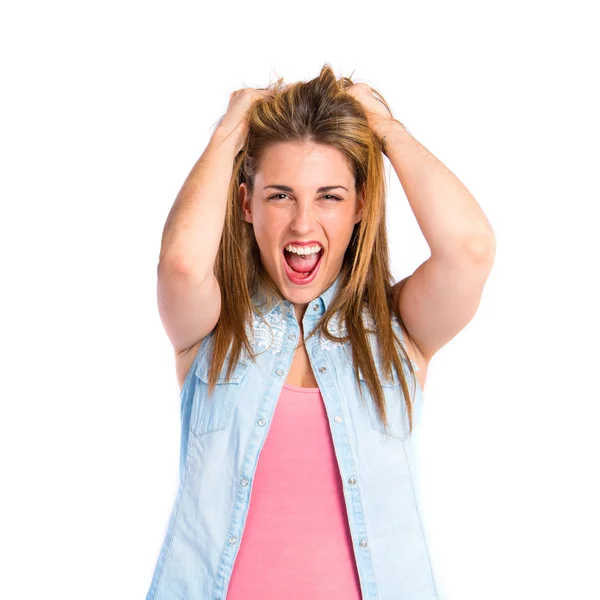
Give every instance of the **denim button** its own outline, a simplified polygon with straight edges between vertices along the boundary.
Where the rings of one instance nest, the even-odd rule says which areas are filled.
[[[325,372],[327,371],[327,367],[320,367],[319,370],[319,372]]]
[[[230,545],[234,545],[236,543],[237,539],[236,537],[230,537],[228,541]]]
[[[264,426],[266,422],[264,418],[261,418],[260,420],[259,418],[258,425],[262,427],[263,426]]]
[[[295,338],[295,334],[294,333],[290,333],[288,336],[288,339],[293,339]]]
[[[341,415],[340,417],[339,415],[334,417],[334,421],[337,423],[340,423],[342,420]]]
[[[359,544],[361,548],[366,548],[367,546],[367,540],[363,539],[362,539]]]
[[[248,480],[245,478],[243,478],[240,482],[242,486],[246,487],[248,484]]]
[[[355,485],[356,483],[356,479],[354,478],[350,478],[348,481],[350,485]]]
[[[280,376],[283,374],[283,371],[280,369],[277,369],[276,373],[279,377]]]

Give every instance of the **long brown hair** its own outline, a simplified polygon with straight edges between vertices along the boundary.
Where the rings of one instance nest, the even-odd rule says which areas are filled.
[[[256,172],[266,148],[275,142],[311,142],[335,147],[345,155],[354,173],[356,193],[363,190],[365,200],[361,222],[356,224],[343,260],[337,292],[330,305],[309,337],[319,331],[331,341],[350,341],[354,373],[364,402],[358,371],[359,367],[386,429],[388,425],[384,398],[367,334],[376,334],[384,375],[389,381],[392,367],[397,373],[407,405],[410,429],[412,433],[412,404],[397,348],[399,347],[415,381],[415,373],[401,341],[392,328],[392,314],[402,321],[393,297],[386,227],[386,192],[382,144],[369,127],[363,106],[344,90],[355,83],[348,77],[337,78],[327,62],[317,78],[285,86],[281,78],[268,87],[276,92],[273,98],[256,100],[247,114],[248,128],[246,143],[235,158],[229,189],[223,232],[215,265],[215,274],[222,293],[221,313],[213,334],[213,353],[208,379],[210,396],[231,346],[227,375],[228,380],[239,359],[243,345],[254,360],[246,329],[253,317],[252,295],[258,288],[262,291],[269,307],[286,300],[263,266],[252,226],[244,220],[238,192],[240,184],[245,182],[251,196]],[[339,338],[328,332],[328,321],[336,314],[347,329],[347,336]],[[376,331],[364,329],[363,314],[365,307],[371,313]],[[378,92],[371,88],[388,109],[388,105]]]

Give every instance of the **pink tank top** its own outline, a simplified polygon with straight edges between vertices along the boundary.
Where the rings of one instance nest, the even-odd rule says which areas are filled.
[[[319,388],[305,388],[284,384],[266,440],[260,454],[252,488],[248,514],[228,589],[227,600],[357,600],[362,598],[342,488],[342,483],[333,445],[327,414]]]

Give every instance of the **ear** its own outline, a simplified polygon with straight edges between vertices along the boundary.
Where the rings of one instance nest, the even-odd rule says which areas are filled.
[[[355,224],[361,221],[364,208],[364,199],[365,185],[363,184],[360,190],[357,195],[356,204]]]
[[[251,198],[249,197],[247,185],[245,182],[240,184],[238,194],[240,204],[243,215],[242,220],[249,223],[252,223],[252,215]]]

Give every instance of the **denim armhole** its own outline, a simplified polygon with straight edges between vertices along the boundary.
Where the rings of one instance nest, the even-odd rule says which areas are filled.
[[[183,406],[187,400],[186,398],[188,390],[190,386],[190,381],[194,375],[199,361],[202,354],[205,350],[206,345],[208,340],[212,335],[213,332],[211,332],[202,340],[187,374],[182,386],[180,393],[180,406],[183,411]]]
[[[212,334],[212,332],[204,338],[199,346],[193,361],[186,376],[180,392],[180,421],[181,425],[180,448],[179,470],[181,483],[184,479],[188,452],[189,436],[189,430],[194,390],[191,381],[195,376],[197,365],[205,350],[207,340]]]

